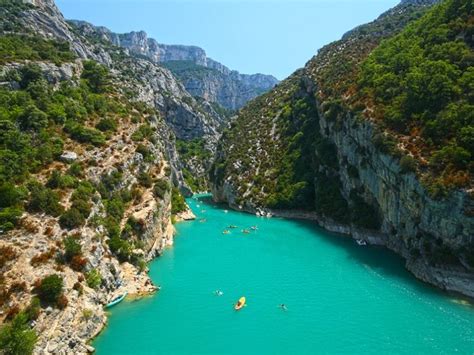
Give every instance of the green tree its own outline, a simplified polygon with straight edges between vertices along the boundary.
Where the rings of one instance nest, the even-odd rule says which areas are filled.
[[[28,316],[23,312],[19,312],[11,322],[4,325],[0,330],[0,349],[4,355],[25,355],[32,354],[37,338],[35,331],[31,329],[28,324]]]
[[[47,304],[55,304],[63,292],[63,280],[61,276],[54,274],[46,277],[42,279],[39,286],[37,290],[39,298],[43,302]]]
[[[86,80],[89,87],[95,93],[102,93],[106,91],[109,84],[109,76],[108,71],[105,66],[101,65],[96,62],[92,61],[84,61],[84,69],[81,78]]]

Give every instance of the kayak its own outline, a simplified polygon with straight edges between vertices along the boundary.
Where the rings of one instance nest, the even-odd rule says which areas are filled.
[[[246,298],[245,297],[241,297],[237,303],[235,304],[234,308],[235,310],[239,310],[243,308],[244,307],[246,302]]]
[[[114,299],[104,307],[109,308],[119,303],[126,297],[128,293],[126,291],[125,293],[119,296]]]

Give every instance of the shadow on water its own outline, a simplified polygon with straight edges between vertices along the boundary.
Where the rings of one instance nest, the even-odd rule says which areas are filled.
[[[344,250],[347,254],[349,259],[353,259],[354,263],[359,263],[389,278],[397,279],[411,286],[417,291],[430,296],[445,297],[450,296],[458,300],[462,300],[471,306],[474,306],[471,299],[460,295],[441,290],[433,286],[418,279],[406,269],[404,259],[394,252],[386,248],[379,246],[358,246],[353,239],[347,236],[328,231],[318,226],[315,222],[306,220],[288,219],[277,217],[273,217],[284,220],[288,220],[311,233],[316,237],[323,239],[334,246]],[[202,195],[197,197],[197,201],[219,209],[225,209],[229,207],[224,203],[218,203],[214,202],[211,195]],[[233,211],[235,213],[240,213],[249,214],[245,212]]]

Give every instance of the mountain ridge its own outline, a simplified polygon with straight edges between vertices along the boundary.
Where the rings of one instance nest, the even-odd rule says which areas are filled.
[[[85,21],[69,20],[67,21],[84,34],[96,36],[117,46],[125,48],[132,54],[147,58],[155,63],[166,65],[167,62],[191,62],[195,64],[196,68],[203,67],[211,70],[206,78],[190,75],[184,76],[174,72],[182,81],[185,87],[192,95],[201,97],[211,102],[215,102],[228,109],[238,109],[251,99],[272,88],[279,82],[275,77],[259,73],[253,74],[242,74],[235,70],[230,69],[224,65],[208,57],[204,49],[196,46],[160,44],[154,39],[149,37],[145,31],[134,31],[127,33],[118,34],[102,26],[97,27]]]

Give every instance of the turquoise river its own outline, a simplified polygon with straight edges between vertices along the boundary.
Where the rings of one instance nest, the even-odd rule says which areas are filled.
[[[260,218],[252,215],[230,211],[211,203],[208,196],[187,200],[197,217],[197,221],[178,223],[174,246],[168,249],[150,265],[150,274],[154,282],[163,288],[155,295],[139,300],[127,300],[111,309],[108,326],[93,343],[99,355],[106,354],[311,354],[315,353],[380,354],[474,354],[474,308],[466,302],[419,282],[404,268],[403,261],[392,253],[381,248],[357,245],[352,239],[330,234],[316,227],[313,223],[272,218]],[[247,307],[235,312],[232,305],[242,296],[247,297]],[[227,225],[240,226],[229,234],[222,233]],[[254,225],[259,229],[245,235],[241,230]],[[223,296],[214,295],[214,290],[222,290]],[[281,303],[286,305],[287,311],[280,308]]]

